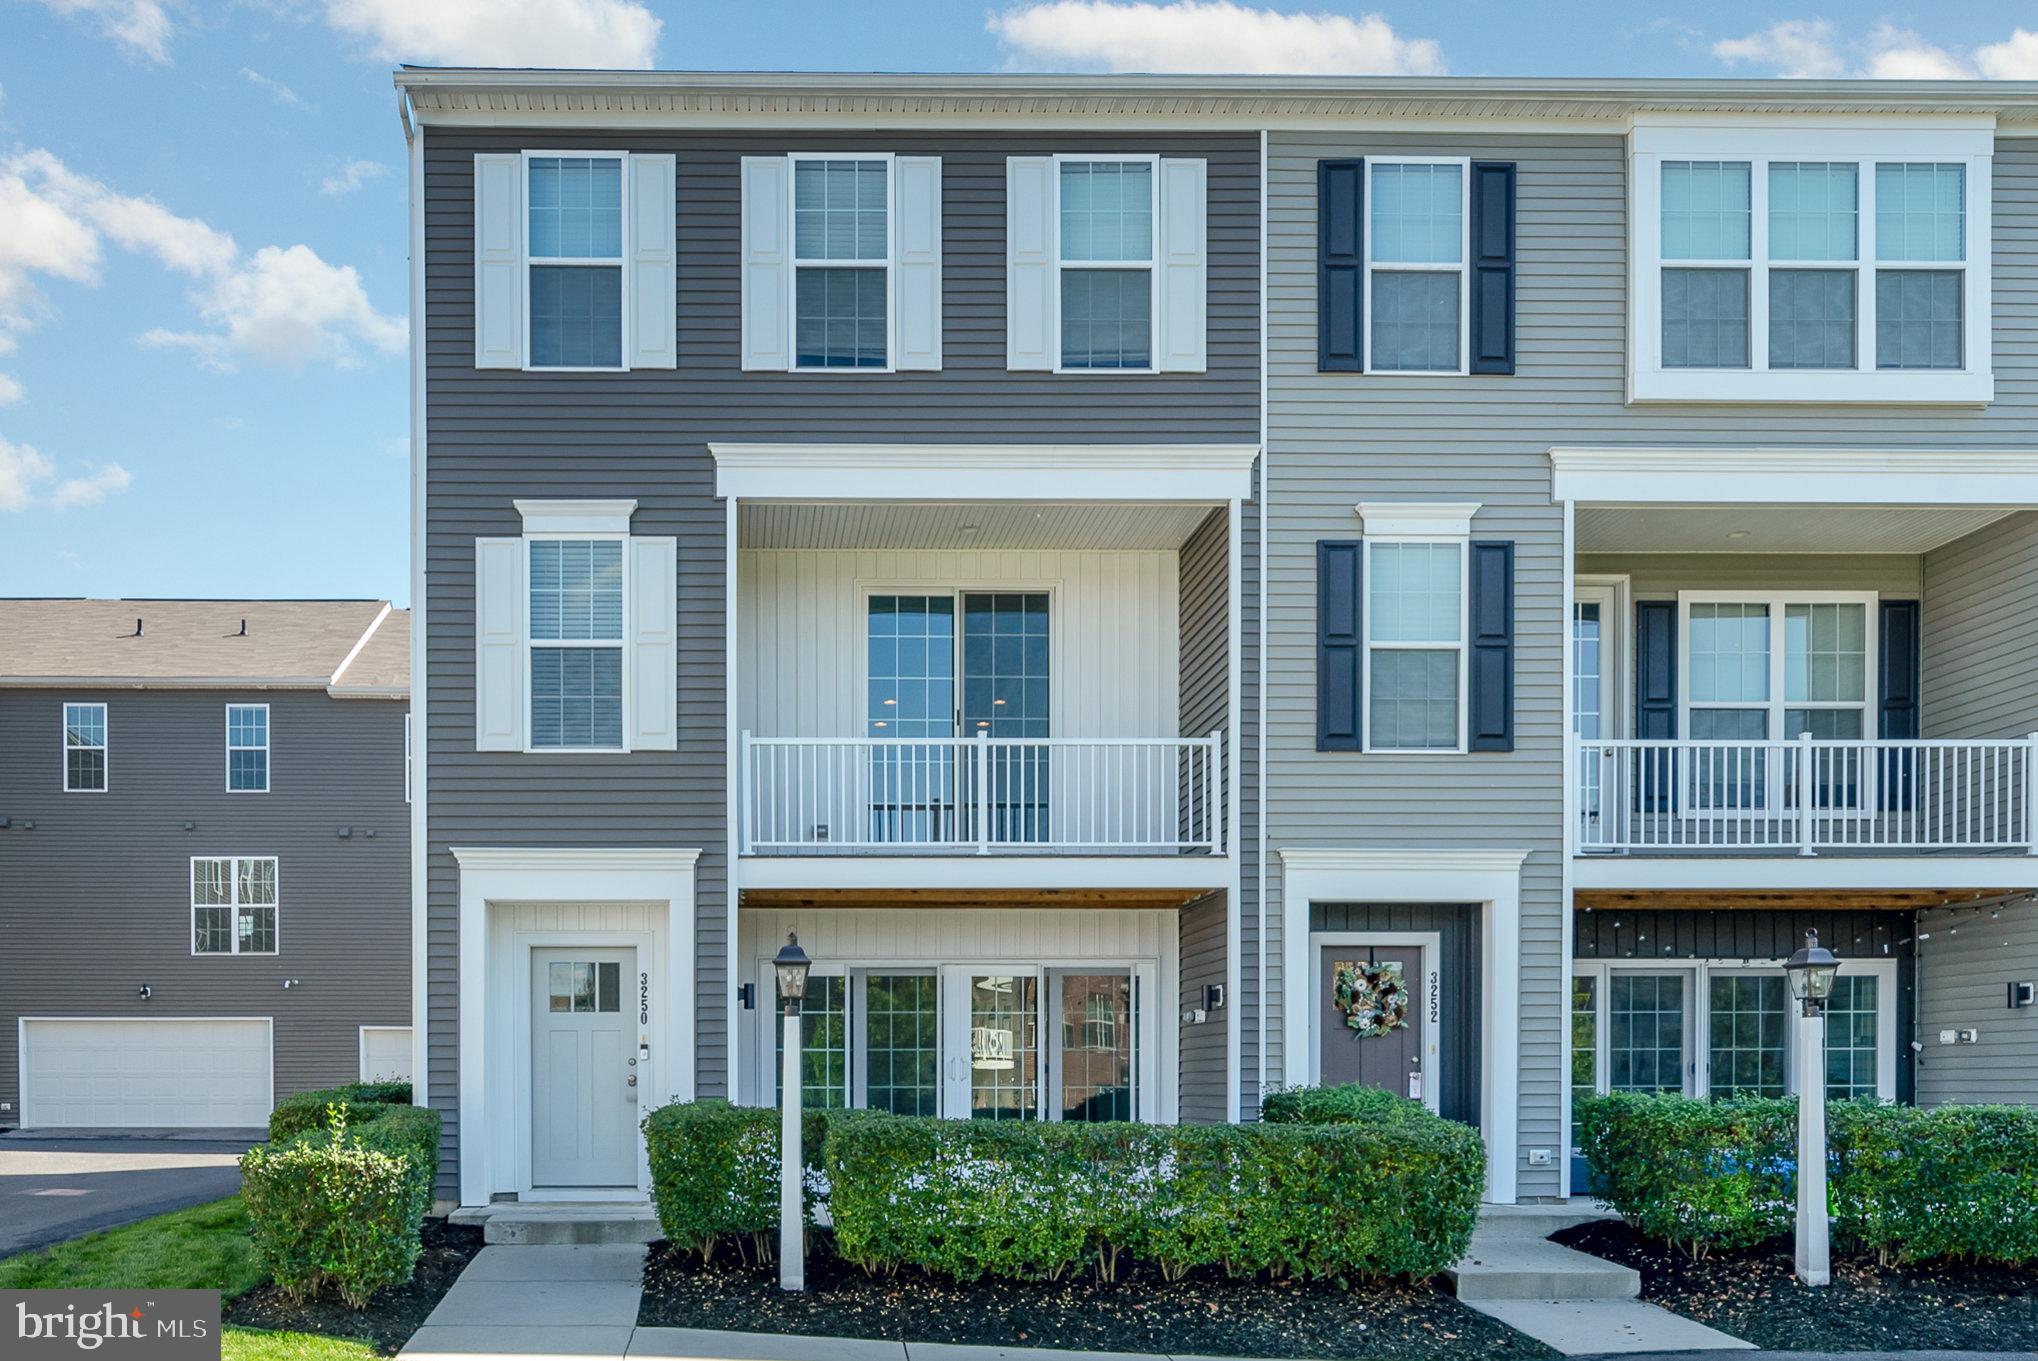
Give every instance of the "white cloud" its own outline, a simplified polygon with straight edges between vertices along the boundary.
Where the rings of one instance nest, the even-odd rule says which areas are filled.
[[[356,191],[371,179],[378,178],[388,173],[388,167],[378,162],[360,159],[348,159],[334,172],[323,178],[320,188],[324,195],[337,197]]]
[[[1882,22],[1859,40],[1844,38],[1828,20],[1788,20],[1749,36],[1715,42],[1712,54],[1731,67],[1746,64],[1766,68],[1771,74],[1791,78],[1861,77],[1893,80],[2038,79],[2038,33],[2018,28],[2003,42],[1981,46],[1964,55],[1927,41],[1917,32]]]
[[[1884,22],[1871,32],[1868,41],[1869,58],[1863,73],[1871,78],[1901,80],[1944,80],[1970,78],[1974,74],[1965,62],[1943,48],[1929,43],[1914,31],[1898,29]]]
[[[172,24],[162,0],[40,0],[44,6],[58,15],[69,18],[90,18],[96,20],[101,34],[115,41],[125,54],[163,64],[170,62],[169,46]]]
[[[327,22],[337,30],[367,40],[377,59],[479,66],[645,69],[653,65],[662,22],[643,4],[629,0],[363,0],[326,0]]]
[[[131,475],[120,464],[110,464],[89,474],[69,476],[58,481],[56,465],[32,446],[12,442],[0,436],[0,511],[21,512],[37,506],[65,509],[96,505],[110,495],[128,490]]]
[[[241,76],[250,83],[269,92],[277,102],[288,105],[296,105],[300,103],[299,97],[291,87],[281,81],[244,66],[240,72]]]
[[[0,436],[0,510],[15,511],[26,509],[33,501],[35,487],[54,475],[54,465],[31,446],[13,443]]]
[[[48,499],[50,506],[59,509],[96,506],[109,495],[126,491],[131,483],[131,476],[125,468],[118,464],[111,464],[90,475],[65,479],[54,488]]]
[[[1382,16],[1290,13],[1244,6],[1229,0],[1173,0],[1169,3],[1121,3],[1116,0],[1051,0],[991,15],[986,27],[1026,62],[1126,72],[1373,74],[1439,74],[1445,69],[1441,50],[1433,39],[1402,39]]]
[[[1713,54],[1730,66],[1748,63],[1769,67],[1779,76],[1791,78],[1835,78],[1845,73],[1845,62],[1835,47],[1833,26],[1825,20],[1793,20],[1775,24],[1764,32],[1714,43]]]
[[[19,401],[24,395],[24,389],[20,382],[7,374],[0,374],[0,406],[9,405]]]
[[[243,358],[293,369],[318,359],[348,368],[361,362],[361,348],[387,354],[402,353],[409,339],[405,319],[380,313],[371,304],[353,267],[328,264],[306,245],[285,248],[267,246],[193,296],[201,315],[216,328],[209,331],[150,330],[140,338],[145,346],[188,350],[210,367],[227,371]]]
[[[2010,38],[2002,42],[1983,46],[1975,51],[1974,60],[1981,74],[1990,79],[2038,79],[2038,33],[2017,28]]]

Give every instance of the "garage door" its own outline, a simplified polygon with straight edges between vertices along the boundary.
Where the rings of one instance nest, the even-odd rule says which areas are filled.
[[[23,1125],[42,1127],[257,1127],[265,1124],[272,1107],[271,1025],[267,1018],[195,1019],[160,1018],[147,1021],[56,1019],[23,1020]]]

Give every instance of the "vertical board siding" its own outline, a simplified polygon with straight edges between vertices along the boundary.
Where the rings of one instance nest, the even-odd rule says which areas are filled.
[[[1554,444],[1779,445],[1874,447],[2028,447],[2038,379],[2038,251],[2030,220],[2038,192],[2038,148],[2012,138],[1996,144],[1993,297],[1997,399],[1986,408],[1732,405],[1627,406],[1627,180],[1622,137],[1528,133],[1448,134],[1354,131],[1269,134],[1269,487],[1272,547],[1268,617],[1269,845],[1529,849],[1522,881],[1519,1148],[1558,1146],[1563,1088],[1563,906],[1560,862],[1564,631],[1562,508],[1551,503],[1548,451]],[[1419,758],[1316,752],[1314,726],[1314,541],[1358,534],[1352,504],[1365,499],[1480,502],[1473,535],[1517,542],[1517,747],[1513,753]],[[1317,327],[1317,161],[1379,155],[1462,155],[1517,164],[1517,365],[1514,375],[1363,375],[1320,372]],[[1264,1035],[1277,1081],[1283,994],[1278,945],[1269,943],[1267,1016],[1245,1016],[1248,1036]],[[1518,1167],[1523,1197],[1557,1194],[1558,1171]],[[1269,902],[1280,902],[1278,857],[1269,866]],[[1293,996],[1307,998],[1308,980],[1294,980]]]
[[[1923,1046],[1917,1057],[1916,1100],[1922,1105],[1964,1102],[2038,1104],[2038,1006],[2015,1008],[2008,1006],[2009,984],[2038,982],[2038,905],[2022,900],[1998,908],[1929,910],[1918,913],[1916,1031]],[[1942,1044],[1941,1031],[1975,1029],[1975,1043]]]
[[[1921,660],[1921,716],[1924,738],[2021,737],[2038,730],[2038,586],[2038,513],[2024,513],[1992,525],[1925,555]]]
[[[1180,551],[1180,732],[1196,736],[1229,728],[1229,512],[1218,510],[1209,515]],[[1215,1011],[1200,1024],[1182,1023],[1180,1033],[1180,1119],[1217,1122],[1226,1120],[1227,1011]],[[1180,1008],[1185,1011],[1203,1007],[1203,987],[1227,982],[1227,919],[1239,907],[1222,893],[1182,909],[1180,927]],[[1224,731],[1227,755],[1238,735]],[[1236,1007],[1239,999],[1226,997],[1226,1008]]]
[[[429,700],[428,1011],[432,1103],[447,1117],[440,1194],[458,1187],[458,874],[449,846],[697,847],[695,970],[698,1091],[727,1092],[727,939],[724,508],[715,498],[709,440],[849,442],[1253,442],[1259,435],[1258,138],[1252,134],[902,133],[432,129],[425,132],[426,570],[426,685]],[[476,753],[473,738],[473,539],[521,532],[513,497],[636,498],[635,533],[679,537],[678,751],[606,757]],[[474,369],[473,156],[480,152],[593,147],[676,155],[678,367],[615,375]],[[1005,368],[1005,156],[1088,151],[1148,152],[1209,158],[1209,371],[1143,375],[1008,373]],[[740,370],[739,158],[797,150],[940,155],[943,165],[943,370],[886,375],[747,373]]]
[[[1442,1023],[1439,1035],[1439,1114],[1477,1127],[1480,1122],[1484,982],[1481,955],[1481,910],[1477,905],[1400,904],[1313,904],[1311,908],[1311,932],[1436,933],[1439,937],[1437,966],[1440,976]],[[1308,962],[1313,977],[1319,962],[1313,957]]]
[[[275,1098],[356,1078],[361,1025],[408,1026],[410,1013],[409,809],[404,800],[404,701],[335,700],[321,691],[89,690],[0,690],[0,809],[10,820],[0,839],[0,1099],[10,1103],[0,1127],[16,1125],[21,1112],[17,1021],[20,1016],[89,1017],[261,1016],[274,1018]],[[193,956],[189,869],[192,856],[273,855],[279,862],[278,954]],[[67,701],[104,702],[108,707],[110,779],[107,793],[62,793],[62,705]],[[225,793],[225,705],[264,703],[270,707],[271,789],[267,794]]]

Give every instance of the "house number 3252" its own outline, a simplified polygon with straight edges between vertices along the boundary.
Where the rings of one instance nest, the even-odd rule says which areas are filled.
[[[648,1024],[648,973],[640,973],[639,980],[639,1017],[640,1025]]]
[[[1433,970],[1429,976],[1428,999],[1429,1020],[1433,1024],[1440,1023],[1439,975]]]

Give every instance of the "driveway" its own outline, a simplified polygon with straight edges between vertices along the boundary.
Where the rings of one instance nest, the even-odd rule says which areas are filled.
[[[107,1136],[98,1134],[67,1137],[60,1131],[44,1131],[32,1136],[10,1134],[0,1138],[0,1258],[173,1210],[227,1197],[239,1189],[238,1155],[264,1137],[260,1131],[215,1131],[199,1134]]]

